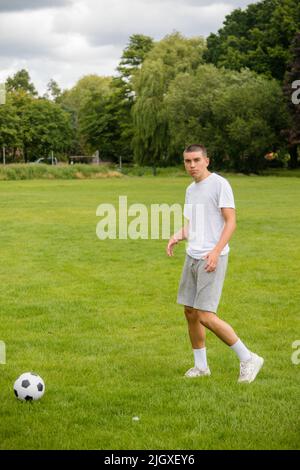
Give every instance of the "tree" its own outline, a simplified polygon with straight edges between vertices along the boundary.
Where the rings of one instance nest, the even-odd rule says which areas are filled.
[[[59,98],[59,102],[65,111],[67,111],[71,115],[74,138],[72,146],[72,150],[74,153],[81,154],[89,153],[91,149],[89,144],[88,137],[81,123],[85,120],[85,113],[88,109],[87,102],[91,103],[97,94],[108,94],[110,91],[111,77],[104,77],[93,74],[85,76],[78,81],[75,86],[69,90],[65,90]]]
[[[182,153],[182,146],[198,141],[202,142],[207,146],[215,168],[219,169],[225,167],[244,172],[257,172],[263,168],[266,162],[264,156],[268,151],[281,149],[282,143],[279,131],[287,120],[286,108],[281,90],[276,80],[269,80],[248,70],[237,72],[217,68],[211,65],[199,66],[196,75],[183,74],[178,75],[171,85],[165,100],[165,108],[168,119],[172,145],[180,147]]]
[[[110,127],[113,132],[110,138],[110,151],[115,158],[121,158],[126,162],[132,161],[132,151],[133,123],[131,110],[134,102],[134,94],[132,82],[134,75],[138,71],[150,50],[153,48],[154,42],[151,37],[140,34],[135,34],[129,37],[129,42],[122,54],[120,62],[117,68],[118,75],[113,78],[111,84],[111,93],[107,101],[104,112],[108,113],[107,119],[110,123]]]
[[[224,152],[219,150],[222,146],[222,137],[215,125],[212,104],[218,99],[218,95],[232,83],[229,76],[229,72],[211,65],[201,65],[197,70],[195,74],[183,73],[178,75],[171,84],[165,97],[164,104],[169,126],[170,138],[170,151],[178,156],[178,161],[182,161],[182,154],[185,147],[196,142],[203,142],[214,156],[214,161],[215,165],[222,164],[222,160],[224,156]]]
[[[162,60],[146,62],[140,77],[138,98],[133,108],[134,130],[134,135],[133,142],[135,154],[135,160],[141,165],[152,165],[154,174],[156,168],[163,160],[169,145],[167,122],[165,118],[164,109],[162,105],[162,100],[164,95],[165,87],[163,64]]]
[[[298,164],[298,151],[300,143],[300,98],[299,100],[300,92],[299,93],[300,85],[300,32],[295,35],[295,37],[291,49],[291,54],[293,58],[287,68],[283,88],[290,117],[289,127],[282,132],[282,135],[287,139],[289,152],[291,157],[289,163],[290,168],[297,168]]]
[[[58,104],[43,98],[36,98],[21,88],[17,91],[7,93],[7,97],[6,104],[0,106],[0,145],[5,145],[8,150],[7,154],[9,158],[15,160],[18,154],[19,158],[24,157],[25,163],[40,157],[44,157],[48,156],[51,150],[57,153],[67,153],[70,149],[73,137],[70,114],[63,110],[61,106]]]
[[[120,155],[124,155],[125,149],[123,148],[124,138],[122,142],[122,132],[125,128],[127,115],[123,116],[125,107],[122,101],[125,99],[118,86],[115,85],[115,81],[107,77],[98,77],[97,86],[92,89],[90,88],[88,92],[81,101],[78,114],[78,130],[80,138],[89,153],[99,149],[101,158],[108,160],[112,160],[117,161]]]
[[[62,109],[60,105],[54,103],[42,98],[38,99],[31,99],[28,105],[23,111],[22,117],[24,122],[23,135],[23,143],[24,153],[26,156],[26,160],[33,160],[39,157],[47,157],[51,151],[59,153],[68,153],[72,142],[72,131],[70,115]]]
[[[111,139],[111,146],[114,146],[113,153],[115,158],[120,158],[121,156],[123,162],[131,162],[133,158],[132,153],[133,123],[131,110],[134,102],[133,94],[128,92],[128,84],[125,84],[123,80],[119,77],[113,77],[111,84],[111,93],[108,98],[106,106],[106,112],[110,115],[110,120],[114,122],[114,133]]]
[[[69,151],[72,140],[72,132],[70,115],[62,109],[60,105],[47,100],[43,98],[36,98],[27,94],[24,90],[10,94],[10,98],[16,111],[18,125],[17,130],[17,145],[22,149],[25,162],[33,160],[40,157],[48,156],[50,151],[65,153]]]
[[[37,92],[33,84],[30,80],[30,77],[28,71],[24,69],[23,69],[19,71],[12,77],[8,77],[6,81],[6,91],[9,92],[14,92],[23,91],[28,94],[33,96],[37,96]]]
[[[26,131],[29,127],[29,123],[27,121],[28,116],[26,112],[29,108],[31,106],[31,102],[35,99],[33,95],[29,94],[26,90],[20,88],[16,91],[7,93],[7,103],[11,102],[16,114],[16,122],[19,124],[16,128],[17,138],[17,142],[12,145],[11,153],[15,156],[17,153],[24,157],[26,163],[27,162],[26,149],[24,146],[24,136]]]
[[[117,128],[117,122],[114,114],[110,112],[110,90],[98,90],[97,92],[93,92],[83,108],[81,108],[79,127],[80,134],[84,139],[90,150],[91,151],[99,150],[101,158],[107,160],[116,160],[117,156],[115,152],[115,148],[114,143],[116,138]]]
[[[130,36],[128,45],[124,50],[119,64],[117,70],[119,73],[120,77],[129,81],[131,80],[134,73],[141,65],[145,59],[146,56],[153,47],[154,43],[153,39],[151,37],[140,34],[135,34]]]
[[[117,161],[121,156],[124,162],[132,160],[131,154],[132,126],[131,108],[134,101],[134,95],[132,87],[132,77],[142,63],[147,53],[151,48],[154,41],[150,37],[136,34],[130,37],[129,43],[123,52],[120,63],[117,69],[118,75],[112,78],[91,76],[80,80],[73,90],[64,94],[61,102],[77,111],[77,127],[81,145],[88,151],[99,149],[102,158]]]
[[[298,0],[264,0],[257,3],[249,5],[246,10],[236,9],[230,14],[226,16],[223,27],[215,34],[211,34],[207,40],[207,50],[205,54],[206,61],[215,65],[237,70],[247,67],[257,72],[282,81],[284,76],[286,66],[291,57],[289,48],[295,33],[299,31],[300,17],[300,4]]]
[[[178,33],[173,33],[157,43],[147,55],[141,67],[133,78],[133,84],[135,95],[135,102],[133,108],[134,135],[133,140],[134,156],[137,163],[151,165],[155,174],[156,165],[171,163],[173,156],[170,152],[170,138],[168,128],[168,122],[164,107],[164,100],[170,84],[178,74],[183,72],[194,73],[197,68],[203,61],[202,57],[205,46],[203,38],[185,38]]]
[[[9,151],[9,153],[13,153],[13,149],[21,145],[22,143],[20,137],[20,119],[17,113],[17,110],[12,101],[10,94],[8,93],[6,98],[6,103],[0,106],[0,148],[5,146]]]
[[[52,101],[58,102],[60,97],[61,97],[62,92],[57,82],[53,79],[51,79],[47,85],[47,91],[44,95],[44,98],[47,99],[54,100]]]

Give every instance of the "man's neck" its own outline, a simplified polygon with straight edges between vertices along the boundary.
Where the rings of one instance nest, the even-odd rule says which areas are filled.
[[[207,171],[205,174],[200,177],[196,179],[195,180],[196,184],[197,183],[202,181],[212,174],[211,172]]]

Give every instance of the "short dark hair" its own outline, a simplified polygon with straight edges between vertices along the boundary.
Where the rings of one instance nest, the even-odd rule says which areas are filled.
[[[192,144],[188,146],[187,146],[185,150],[184,149],[184,154],[187,153],[197,152],[201,152],[203,155],[203,156],[208,157],[207,150],[205,146],[201,144]]]

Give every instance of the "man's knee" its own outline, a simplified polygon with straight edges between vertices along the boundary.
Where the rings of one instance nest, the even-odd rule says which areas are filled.
[[[187,321],[190,322],[194,322],[199,321],[198,312],[197,310],[192,307],[186,306],[184,307],[184,311]]]
[[[215,315],[213,312],[209,312],[201,310],[198,310],[198,317],[202,325],[208,328],[209,329],[212,327],[215,321]]]

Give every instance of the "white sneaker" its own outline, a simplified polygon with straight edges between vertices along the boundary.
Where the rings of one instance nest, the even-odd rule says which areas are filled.
[[[185,373],[185,377],[192,378],[203,376],[210,376],[211,374],[209,367],[208,367],[205,369],[199,369],[198,367],[194,367],[190,369]]]
[[[255,380],[256,377],[262,366],[263,366],[264,360],[263,358],[252,352],[250,352],[251,356],[251,360],[247,361],[241,361],[240,364],[240,373],[238,381],[240,383],[250,383]]]

